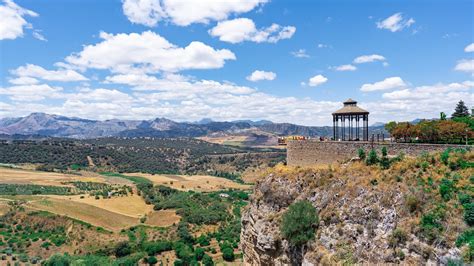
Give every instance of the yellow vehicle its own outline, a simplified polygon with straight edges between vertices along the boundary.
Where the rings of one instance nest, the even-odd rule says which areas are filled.
[[[296,135],[295,136],[291,136],[279,137],[278,140],[278,145],[287,145],[287,141],[290,140],[304,140],[308,139],[308,138],[304,136],[300,136]]]

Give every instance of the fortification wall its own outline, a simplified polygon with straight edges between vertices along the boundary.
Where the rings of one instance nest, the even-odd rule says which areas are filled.
[[[344,161],[353,157],[357,156],[357,150],[361,148],[367,151],[367,152],[373,148],[379,152],[382,147],[386,147],[389,155],[397,155],[401,152],[407,155],[417,156],[424,152],[429,152],[442,151],[449,147],[454,148],[464,148],[469,146],[463,145],[437,144],[422,144],[400,143],[387,143],[357,142],[343,142],[327,141],[305,140],[303,141],[289,141],[287,147],[287,164],[290,166],[309,166],[321,164],[327,164]]]

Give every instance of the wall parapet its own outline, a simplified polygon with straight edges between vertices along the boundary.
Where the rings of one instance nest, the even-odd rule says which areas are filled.
[[[329,141],[307,140],[302,140],[298,141],[289,141],[287,145],[287,164],[290,166],[310,166],[324,164],[328,164],[345,161],[357,155],[357,150],[361,148],[367,151],[373,149],[380,151],[381,147],[386,147],[389,155],[397,155],[402,152],[405,154],[413,156],[417,156],[425,152],[437,152],[442,151],[448,148],[471,148],[471,145],[441,144],[425,144],[405,143],[383,142],[351,141]]]

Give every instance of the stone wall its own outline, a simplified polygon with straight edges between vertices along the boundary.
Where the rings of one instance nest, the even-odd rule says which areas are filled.
[[[470,147],[472,146],[460,145],[438,144],[422,144],[400,143],[391,143],[387,142],[383,143],[361,142],[344,142],[307,140],[302,141],[289,141],[287,147],[287,162],[289,166],[309,166],[321,164],[327,164],[344,161],[356,156],[359,148],[366,150],[367,152],[373,148],[379,152],[382,147],[386,147],[389,155],[397,155],[401,152],[407,155],[417,156],[424,152],[429,152],[442,151],[449,147],[454,148],[461,148]]]

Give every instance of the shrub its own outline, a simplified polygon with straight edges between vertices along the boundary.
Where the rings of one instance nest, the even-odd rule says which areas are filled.
[[[458,236],[457,240],[456,241],[456,246],[459,247],[460,247],[465,244],[474,245],[474,229],[470,228],[472,229],[468,229]]]
[[[314,227],[318,225],[319,220],[316,208],[307,200],[304,200],[291,204],[288,209],[283,215],[281,228],[281,232],[284,238],[285,238],[292,244],[296,246],[302,246],[310,240],[314,239],[315,232]]]
[[[441,195],[442,198],[447,201],[448,200],[450,200],[452,196],[452,192],[455,190],[454,183],[452,180],[449,180],[445,178],[443,178],[439,187],[439,191]]]
[[[467,225],[468,224],[470,226],[474,226],[474,203],[463,204],[464,210],[464,219]]]
[[[394,230],[393,229],[392,233],[389,238],[389,244],[391,247],[395,247],[399,245],[400,244],[404,244],[408,238],[406,232],[401,229],[398,228]]]
[[[366,160],[366,164],[369,165],[373,165],[377,163],[378,161],[378,157],[376,152],[373,148],[369,153]]]
[[[198,247],[198,248],[195,249],[195,254],[196,260],[200,261],[201,260],[203,259],[205,252],[203,248]]]
[[[210,255],[205,254],[203,257],[202,262],[203,265],[206,266],[214,266],[214,261],[213,263],[212,257],[208,256]]]
[[[409,211],[413,213],[414,212],[420,209],[420,203],[419,199],[415,196],[414,195],[410,195],[405,199],[405,203],[408,208]]]
[[[116,257],[123,257],[131,254],[131,248],[128,242],[124,241],[122,242],[120,242],[115,246],[114,251],[113,251]]]
[[[225,261],[233,261],[235,259],[235,255],[233,249],[230,247],[224,247],[226,248],[222,249],[222,256]]]
[[[364,160],[365,160],[366,156],[366,154],[364,150],[365,149],[359,148],[358,151],[358,155],[359,159]]]
[[[146,262],[150,265],[154,265],[159,261],[155,258],[157,257],[152,256],[147,258],[146,257]]]
[[[449,162],[449,154],[451,150],[450,149],[446,149],[446,150],[442,152],[440,156],[440,160],[447,166]]]
[[[471,203],[472,200],[471,195],[463,193],[459,193],[458,196],[459,201],[461,205],[465,205],[466,204]]]

